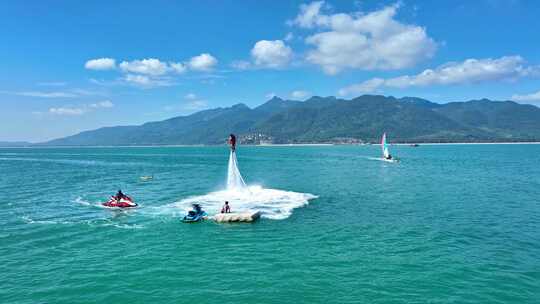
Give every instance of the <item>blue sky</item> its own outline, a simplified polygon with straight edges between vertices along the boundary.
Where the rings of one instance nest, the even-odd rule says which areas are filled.
[[[365,1],[358,1],[113,1],[4,1],[0,3],[0,56],[2,64],[0,71],[0,141],[42,141],[104,126],[136,124],[188,114],[207,108],[229,106],[241,102],[253,107],[263,103],[273,95],[289,99],[304,100],[314,95],[350,98],[364,94],[423,97],[439,103],[485,98],[540,104],[540,43],[538,39],[540,3],[532,0],[424,1]]]

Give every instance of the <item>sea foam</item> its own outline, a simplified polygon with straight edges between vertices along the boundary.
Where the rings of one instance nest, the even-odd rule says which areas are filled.
[[[311,199],[317,198],[317,196],[307,193],[302,193],[273,189],[267,189],[257,185],[253,186],[247,186],[241,189],[228,189],[209,193],[205,195],[189,197],[178,202],[173,203],[171,207],[178,208],[187,211],[191,209],[191,205],[195,203],[201,204],[204,210],[211,215],[219,213],[225,201],[228,201],[232,212],[253,212],[260,211],[262,217],[272,219],[284,219],[288,217],[292,214],[293,209],[307,205]]]

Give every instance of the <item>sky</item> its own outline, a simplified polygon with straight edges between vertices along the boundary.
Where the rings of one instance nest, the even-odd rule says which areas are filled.
[[[192,113],[209,108],[227,107],[241,102],[254,108],[276,95],[284,99],[304,100],[312,96],[335,96],[348,99],[365,94],[380,94],[398,97],[413,96],[440,103],[487,98],[540,105],[540,2],[533,0],[359,1],[209,1],[52,1],[0,1],[0,141],[21,141],[40,142],[106,126],[140,124]]]

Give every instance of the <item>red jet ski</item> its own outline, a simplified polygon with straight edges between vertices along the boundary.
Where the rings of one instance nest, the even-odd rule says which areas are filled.
[[[101,204],[106,207],[126,208],[131,208],[136,207],[139,205],[135,203],[134,203],[130,197],[126,196],[125,196],[120,199],[118,199],[114,196],[112,196],[110,200],[104,203]]]

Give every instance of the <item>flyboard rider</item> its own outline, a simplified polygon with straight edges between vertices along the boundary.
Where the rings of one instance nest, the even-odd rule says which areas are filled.
[[[230,134],[228,141],[228,143],[230,146],[232,152],[235,152],[236,144],[236,136],[234,134]]]

